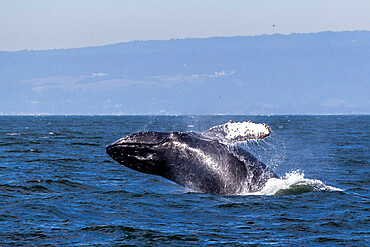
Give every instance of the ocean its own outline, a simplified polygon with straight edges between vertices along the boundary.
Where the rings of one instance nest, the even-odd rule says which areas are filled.
[[[370,246],[370,177],[369,160],[370,116],[339,116],[0,116],[0,245],[65,246],[117,245],[140,246],[196,246],[200,245],[261,246]],[[106,154],[105,146],[130,133],[149,130],[158,131],[204,131],[213,126],[225,123],[229,120],[240,121],[251,120],[256,123],[266,123],[272,128],[272,134],[263,140],[243,142],[241,145],[274,170],[281,178],[271,182],[260,193],[226,196],[203,194],[180,186],[161,177],[140,173],[129,169],[113,160]]]

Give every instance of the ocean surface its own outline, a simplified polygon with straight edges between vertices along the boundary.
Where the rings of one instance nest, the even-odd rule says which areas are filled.
[[[87,245],[178,246],[219,245],[244,246],[370,246],[370,162],[369,151],[370,131],[369,126],[370,116],[0,116],[0,245],[65,246]],[[257,123],[267,123],[272,129],[272,134],[264,140],[245,142],[241,144],[276,172],[281,178],[269,182],[261,193],[227,196],[204,194],[189,190],[161,177],[135,172],[112,160],[105,152],[106,145],[130,133],[147,130],[166,131],[203,131],[213,126],[224,123],[231,119],[237,121],[251,120]]]

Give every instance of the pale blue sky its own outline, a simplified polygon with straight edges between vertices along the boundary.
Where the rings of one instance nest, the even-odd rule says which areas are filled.
[[[101,45],[136,40],[170,39],[175,38],[226,36],[271,34],[276,33],[291,33],[352,30],[370,30],[370,0],[303,0],[227,0],[223,1],[211,0],[107,0],[88,0],[83,1],[69,0],[0,0],[0,50],[43,49],[68,48]]]

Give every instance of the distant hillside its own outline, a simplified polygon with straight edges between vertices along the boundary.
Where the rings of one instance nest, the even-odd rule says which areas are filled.
[[[5,114],[196,114],[301,114],[370,113],[370,31],[355,31],[353,32],[326,32],[311,34],[267,35],[248,37],[230,37],[160,41],[141,41],[94,47],[56,50],[36,51],[0,52],[0,113]]]

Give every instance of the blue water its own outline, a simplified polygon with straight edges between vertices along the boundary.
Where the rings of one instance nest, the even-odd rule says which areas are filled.
[[[369,122],[370,116],[160,116],[16,116],[1,116],[0,121],[0,245],[7,245],[150,245],[161,246],[165,245],[184,246],[210,245],[255,246],[267,245],[284,246],[369,246],[370,222]],[[130,133],[146,130],[171,131],[203,131],[213,126],[224,123],[231,119],[237,121],[265,122],[272,127],[272,135],[263,141],[242,144],[283,178],[296,173],[308,180],[319,182],[333,189],[307,190],[307,186],[303,188],[282,188],[277,195],[253,195],[221,196],[197,193],[160,177],[135,172],[113,161],[105,152],[106,145]]]

